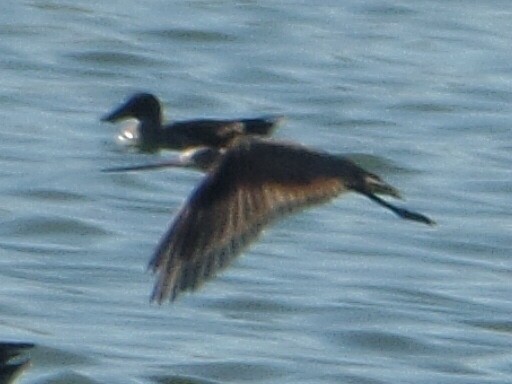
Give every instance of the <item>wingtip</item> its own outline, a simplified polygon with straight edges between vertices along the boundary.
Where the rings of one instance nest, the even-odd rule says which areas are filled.
[[[177,287],[168,288],[166,287],[159,287],[157,283],[152,292],[150,296],[150,303],[152,304],[154,303],[160,306],[167,302],[172,303],[175,301],[178,295],[178,291]]]
[[[151,294],[151,295],[149,300],[150,304],[155,304],[159,306],[159,307],[162,306],[163,300],[162,298],[155,295],[156,294]]]
[[[160,265],[155,262],[151,261],[149,264],[147,269],[154,274],[156,274],[156,281],[150,296],[150,303],[155,303],[161,305],[166,301],[173,302],[180,293],[179,282],[176,278],[174,273],[169,274],[165,274],[162,270]]]
[[[163,291],[162,290],[159,282],[157,282],[154,287],[151,293],[150,298],[150,302],[151,304],[155,303],[159,306],[161,306],[162,305],[166,298]]]

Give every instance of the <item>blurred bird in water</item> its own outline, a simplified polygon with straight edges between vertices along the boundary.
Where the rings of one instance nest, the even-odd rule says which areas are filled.
[[[310,206],[326,202],[345,192],[356,192],[386,208],[401,218],[431,225],[435,222],[424,215],[393,205],[377,195],[386,195],[400,199],[399,192],[376,175],[365,170],[346,158],[312,150],[299,145],[259,139],[240,139],[223,149],[211,148],[202,148],[188,153],[178,161],[121,168],[110,168],[105,171],[127,171],[177,166],[197,168],[208,173],[188,199],[158,245],[149,264],[149,269],[158,276],[150,300],[161,303],[167,299],[174,300],[180,292],[194,289],[223,269],[253,241],[269,223]]]
[[[281,116],[268,116],[255,118],[237,119],[198,119],[172,122],[164,125],[163,121],[161,104],[157,97],[148,93],[137,93],[132,96],[123,104],[100,119],[105,122],[116,122],[120,120],[132,118],[138,120],[138,124],[123,131],[120,136],[121,140],[127,140],[138,146],[142,151],[153,152],[162,149],[181,150],[194,147],[205,146],[220,148],[228,145],[234,138],[246,136],[270,136],[278,125],[285,119]]]
[[[13,383],[17,377],[21,374],[22,371],[30,365],[30,358],[26,356],[25,351],[34,347],[34,344],[29,343],[9,342],[0,342],[0,384],[6,384]]]

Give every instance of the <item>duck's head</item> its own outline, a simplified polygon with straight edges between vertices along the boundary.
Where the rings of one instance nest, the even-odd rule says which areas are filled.
[[[132,118],[142,121],[149,121],[161,124],[161,114],[162,112],[160,102],[155,95],[148,93],[136,93],[120,106],[102,117],[100,121],[109,122],[114,122],[125,119]]]

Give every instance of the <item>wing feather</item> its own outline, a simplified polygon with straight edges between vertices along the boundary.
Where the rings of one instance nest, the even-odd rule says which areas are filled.
[[[228,150],[218,167],[208,175],[196,189],[160,242],[149,265],[150,269],[158,275],[151,299],[160,303],[168,298],[173,301],[181,291],[192,290],[224,268],[252,241],[259,235],[266,224],[292,212],[330,199],[347,189],[345,181],[334,170],[329,158],[303,148],[280,145],[258,140],[252,140],[239,144]]]

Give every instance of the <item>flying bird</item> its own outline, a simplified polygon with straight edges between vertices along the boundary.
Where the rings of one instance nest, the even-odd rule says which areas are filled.
[[[326,202],[345,192],[355,192],[366,197],[402,218],[430,225],[436,224],[425,215],[396,206],[377,196],[382,195],[400,198],[398,190],[385,182],[378,176],[363,169],[347,158],[313,150],[300,145],[260,139],[239,139],[224,149],[201,148],[188,153],[177,161],[119,168],[111,168],[106,171],[127,171],[178,166],[199,168],[207,174],[192,193],[159,243],[147,268],[158,276],[150,299],[161,304],[166,300],[174,301],[181,292],[195,289],[222,270],[254,240],[268,224],[307,207]]]
[[[100,121],[113,123],[122,120],[132,118],[138,120],[137,126],[122,133],[122,138],[130,140],[139,147],[141,151],[152,152],[162,149],[181,150],[200,146],[219,147],[227,146],[234,138],[246,136],[270,136],[277,126],[284,120],[284,116],[266,116],[255,118],[231,119],[201,119],[176,121],[164,124],[161,104],[157,97],[149,93],[135,93],[127,101],[111,112],[102,117]]]

